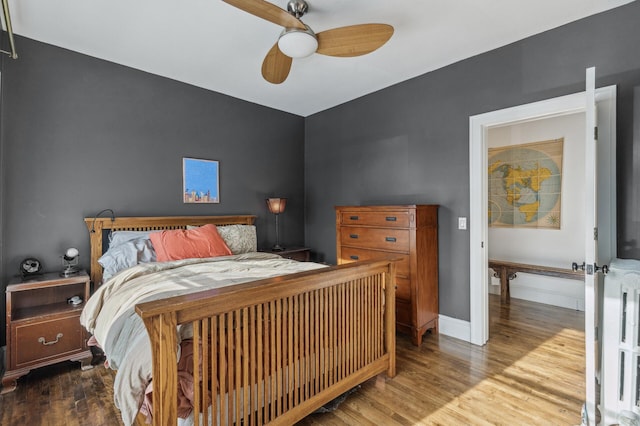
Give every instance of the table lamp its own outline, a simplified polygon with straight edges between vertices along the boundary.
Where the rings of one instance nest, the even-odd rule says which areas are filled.
[[[276,239],[276,244],[272,248],[273,251],[281,251],[285,248],[279,245],[278,215],[284,212],[287,200],[286,198],[268,198],[266,201],[270,212],[275,215]]]

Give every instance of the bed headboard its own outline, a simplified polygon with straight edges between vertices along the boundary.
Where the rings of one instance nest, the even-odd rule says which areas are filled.
[[[185,229],[189,226],[201,226],[207,224],[213,224],[218,226],[237,224],[253,225],[257,216],[249,215],[238,215],[236,216],[169,216],[147,217],[116,217],[113,219],[109,217],[93,218],[95,217],[84,218],[85,222],[90,234],[90,246],[91,254],[90,273],[91,281],[96,285],[101,284],[103,270],[102,266],[98,263],[98,259],[103,255],[103,230],[118,231],[141,231],[175,229]]]

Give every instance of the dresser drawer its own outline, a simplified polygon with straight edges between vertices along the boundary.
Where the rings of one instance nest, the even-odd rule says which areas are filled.
[[[410,277],[410,256],[408,255],[383,252],[379,251],[348,247],[342,247],[341,254],[342,252],[341,258],[337,260],[339,264],[376,259],[399,259],[396,263],[396,275],[403,277]]]
[[[341,212],[341,221],[342,225],[357,225],[374,226],[400,228],[408,228],[410,223],[409,212],[394,211],[384,212],[386,211],[371,212],[367,211],[359,212],[347,212]]]
[[[386,229],[358,227],[343,227],[341,231],[341,244],[344,246],[351,246],[364,247],[372,249],[377,249],[402,252],[409,252],[409,244],[410,234],[408,230],[398,229]]]
[[[411,290],[410,279],[406,278],[398,277],[396,279],[396,299],[407,301],[411,301]]]
[[[396,321],[397,323],[409,326],[413,323],[411,316],[412,312],[411,311],[411,304],[412,303],[400,300],[396,300]]]
[[[80,352],[84,347],[84,333],[77,314],[64,318],[58,318],[33,322],[17,323],[12,325],[12,335],[11,350],[19,349],[13,353],[12,359],[16,363],[9,368],[19,368],[31,363],[45,361],[51,358],[55,358],[67,353]]]

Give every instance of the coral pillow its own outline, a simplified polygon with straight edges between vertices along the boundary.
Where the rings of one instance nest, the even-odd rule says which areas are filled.
[[[202,258],[231,255],[231,251],[217,231],[216,225],[208,224],[197,228],[185,230],[168,230],[150,233],[149,237],[156,252],[158,262],[191,258]]]

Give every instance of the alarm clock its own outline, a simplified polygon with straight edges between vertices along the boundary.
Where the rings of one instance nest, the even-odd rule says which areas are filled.
[[[34,258],[26,258],[20,262],[20,273],[23,278],[27,278],[31,276],[36,275],[40,273],[42,269],[42,264],[38,259]]]

